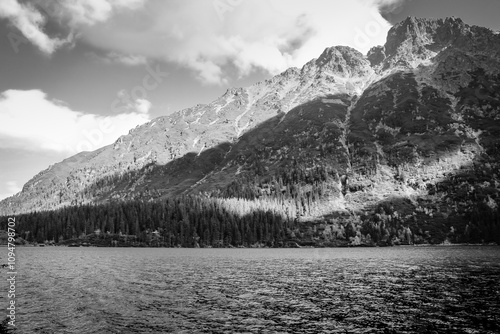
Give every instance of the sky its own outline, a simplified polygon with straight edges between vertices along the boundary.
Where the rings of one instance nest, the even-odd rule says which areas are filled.
[[[300,67],[313,58],[318,57],[325,48],[336,45],[347,45],[366,53],[372,46],[384,44],[387,32],[391,26],[409,16],[426,17],[460,17],[467,23],[500,30],[500,0],[197,0],[0,0],[0,199],[16,194],[28,180],[49,166],[82,151],[91,151],[112,143],[131,129],[152,119],[201,103],[210,103],[231,87],[244,87],[277,74],[292,66]]]

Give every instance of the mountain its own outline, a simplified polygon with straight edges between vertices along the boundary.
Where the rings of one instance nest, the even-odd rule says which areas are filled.
[[[27,182],[20,194],[2,202],[2,209],[6,211],[8,206],[13,213],[35,210],[53,209],[77,203],[96,201],[96,194],[86,195],[87,188],[104,177],[137,170],[151,164],[162,166],[193,153],[197,155],[205,150],[224,143],[236,143],[244,132],[248,131],[276,115],[285,115],[290,109],[321,96],[327,96],[330,92],[352,94],[362,91],[367,78],[374,73],[368,62],[358,51],[344,47],[328,48],[320,57],[307,63],[302,69],[292,68],[272,78],[249,87],[228,89],[226,93],[208,105],[197,105],[165,117],[161,117],[134,129],[127,135],[120,138],[113,144],[93,152],[83,152],[50,167]],[[170,194],[172,190],[164,189]]]
[[[4,215],[58,209],[72,205],[150,201],[189,195],[220,200],[228,205],[233,201],[245,200],[248,207],[270,210],[289,220],[302,223],[300,230],[313,228],[312,236],[340,233],[358,243],[362,237],[378,235],[385,229],[392,240],[409,238],[434,242],[466,240],[500,240],[499,206],[500,86],[500,35],[486,28],[468,25],[458,18],[424,19],[410,17],[390,29],[385,45],[372,48],[366,56],[351,48],[341,46],[331,47],[299,69],[291,68],[272,78],[245,88],[232,88],[210,104],[195,106],[137,127],[111,145],[92,152],[83,152],[50,167],[30,180],[19,194],[0,202],[0,210]]]

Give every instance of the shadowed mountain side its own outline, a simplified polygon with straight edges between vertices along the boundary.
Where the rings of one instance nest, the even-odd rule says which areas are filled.
[[[146,200],[179,195],[183,193],[188,189],[192,187],[218,166],[232,146],[228,143],[223,143],[206,150],[198,154],[193,152],[188,153],[182,157],[174,160],[164,165],[159,165],[152,162],[141,169],[103,178],[86,188],[83,192],[98,203],[103,203],[109,201],[124,201],[138,199]]]
[[[372,153],[376,148],[378,162],[376,172],[370,176],[351,175],[348,190],[341,203],[352,211],[331,211],[321,216],[327,223],[327,228],[337,230],[347,222],[351,222],[351,243],[355,244],[372,242],[391,244],[410,241],[418,243],[425,242],[437,243],[446,242],[486,243],[493,242],[500,243],[500,117],[500,76],[487,74],[480,70],[468,73],[472,79],[468,86],[461,89],[448,99],[438,98],[432,87],[426,87],[418,92],[411,89],[411,85],[403,90],[408,93],[403,97],[394,96],[396,86],[387,91],[387,102],[394,98],[395,109],[392,105],[385,105],[383,100],[373,100],[369,88],[352,111],[351,141],[366,161],[371,159]],[[425,122],[418,122],[418,116],[425,116]],[[413,80],[410,75],[400,85]],[[398,114],[392,114],[387,110],[396,110]],[[414,130],[423,126],[426,130]],[[367,153],[366,147],[374,147]],[[366,120],[365,124],[355,120]],[[404,112],[407,107],[412,113]],[[415,98],[421,93],[420,99]]]
[[[261,182],[259,187],[262,191],[248,200],[243,199],[190,196],[151,202],[138,201],[111,203],[100,205],[70,207],[56,211],[35,213],[18,216],[18,235],[29,241],[41,243],[47,240],[64,244],[83,243],[104,246],[136,246],[197,247],[260,246],[277,247],[300,245],[330,246],[363,245],[381,245],[456,242],[500,242],[500,213],[494,199],[498,199],[498,190],[486,175],[499,171],[486,166],[486,162],[479,159],[470,166],[466,166],[434,184],[427,183],[424,190],[414,184],[408,184],[405,180],[392,178],[391,184],[416,191],[406,195],[396,196],[389,194],[379,201],[365,189],[348,186],[343,195],[340,191],[320,194],[317,199],[307,203],[318,182],[328,183],[335,182],[334,178],[304,182],[295,188],[285,181],[282,186],[292,189],[287,197],[287,189],[281,197],[270,191],[276,183],[267,186]],[[355,210],[339,209],[317,219],[307,220],[308,213],[315,210],[314,205],[323,201],[339,200],[347,204],[356,202],[356,198],[365,198],[364,204]],[[282,209],[284,203],[294,207],[292,211]],[[95,230],[106,232],[99,234]]]
[[[164,165],[151,163],[139,170],[126,172],[102,178],[83,190],[82,202],[91,197],[100,203],[110,200],[152,199],[188,193],[208,192],[214,194],[219,189],[223,189],[240,173],[246,174],[247,169],[251,171],[260,169],[260,175],[264,175],[267,171],[282,168],[286,169],[297,160],[312,159],[310,152],[328,154],[333,164],[345,171],[346,153],[339,140],[342,134],[349,101],[346,94],[326,96],[304,104],[291,110],[288,114],[280,114],[269,119],[243,134],[235,144],[224,143],[197,153],[191,152]],[[311,146],[314,150],[305,150]],[[264,161],[259,168],[259,161]],[[277,151],[279,156],[273,156]]]
[[[301,105],[284,114],[275,117],[243,135],[227,155],[220,168],[211,173],[196,189],[217,194],[216,189],[221,187],[221,180],[226,179],[224,183],[232,182],[241,176],[255,175],[267,179],[281,170],[287,170],[298,164],[307,164],[312,168],[318,163],[328,163],[329,167],[343,174],[348,166],[347,152],[344,143],[346,132],[346,119],[350,105],[350,97],[346,94],[338,94],[321,97]],[[225,179],[224,175],[230,175]]]
[[[426,183],[421,186],[404,179],[398,179],[396,183],[401,190],[388,192],[384,185],[387,181],[380,177],[373,178],[381,184],[362,189],[352,185],[342,200],[344,206],[356,210],[336,210],[325,214],[317,221],[322,223],[327,235],[332,237],[332,232],[346,229],[351,231],[348,240],[351,245],[370,244],[386,245],[416,243],[500,243],[500,208],[497,203],[500,199],[499,183],[500,179],[496,176],[492,179],[489,175],[500,175],[500,167],[498,163],[494,164],[488,163],[488,158],[483,156],[438,180]]]
[[[332,246],[363,245],[382,245],[454,242],[500,242],[500,212],[493,199],[498,197],[498,192],[485,175],[484,161],[478,161],[470,166],[465,166],[458,172],[450,175],[435,184],[428,184],[426,191],[399,197],[390,195],[372,205],[368,202],[359,210],[338,210],[313,221],[303,220],[300,213],[297,218],[282,210],[282,204],[287,202],[302,201],[300,191],[278,199],[270,193],[263,192],[251,200],[214,198],[195,196],[185,196],[153,202],[136,201],[71,207],[55,211],[26,214],[18,216],[17,235],[30,242],[83,243],[102,246],[215,247],[245,246],[292,247],[296,245]],[[345,195],[336,194],[347,203],[366,191],[348,188]],[[304,205],[304,215],[312,209]],[[397,183],[402,187],[407,187],[400,179]],[[302,184],[303,190],[308,185]],[[319,201],[324,200],[320,195]]]
[[[190,193],[206,192],[216,196],[253,198],[269,190],[269,183],[279,174],[300,166],[305,170],[318,167],[324,168],[332,177],[330,185],[334,194],[346,187],[351,190],[374,189],[378,183],[377,194],[390,193],[395,196],[401,192],[400,180],[414,188],[426,189],[427,184],[433,184],[474,161],[483,150],[492,162],[496,161],[498,121],[495,117],[499,99],[492,93],[488,99],[479,100],[475,81],[448,98],[433,87],[425,84],[420,87],[412,73],[396,73],[367,89],[350,107],[349,95],[331,95],[311,101],[295,108],[288,113],[276,116],[244,134],[234,145],[226,145],[205,151],[199,155],[191,154],[162,168],[152,168],[151,176],[143,177],[138,188],[124,185],[123,189],[141,189],[146,191],[158,184],[168,184],[170,188],[151,197],[157,197],[185,192]],[[362,208],[367,201],[376,204],[379,197],[361,199],[358,204],[352,202],[348,209],[355,210]],[[494,91],[499,84],[498,78],[488,77],[489,86],[483,92]],[[342,185],[342,177],[348,178],[349,185]],[[230,183],[233,192],[223,188]]]
[[[139,170],[152,163],[163,165],[181,157],[190,152],[199,152],[226,142],[233,143],[245,132],[276,115],[287,112],[296,106],[320,96],[335,93],[354,93],[362,90],[368,79],[374,75],[369,63],[361,53],[349,47],[338,46],[325,49],[318,59],[313,59],[300,68],[291,68],[278,75],[245,88],[231,88],[224,94],[209,104],[199,105],[176,112],[168,116],[157,118],[130,131],[128,135],[122,136],[113,144],[96,151],[79,155],[79,164],[68,165],[69,159],[50,167],[33,178],[27,183],[22,192],[0,202],[0,210],[5,213],[28,212],[34,210],[50,210],[81,202],[81,191],[98,180],[125,171]],[[57,176],[49,171],[54,168],[57,170]]]

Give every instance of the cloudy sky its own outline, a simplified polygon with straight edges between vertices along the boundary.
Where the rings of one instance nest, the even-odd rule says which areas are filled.
[[[231,87],[246,86],[276,74],[291,66],[299,67],[322,52],[328,46],[349,45],[365,53],[372,46],[384,43],[386,34],[392,25],[410,15],[422,17],[460,16],[466,23],[480,25],[499,31],[500,0],[223,0],[0,0],[0,199],[20,191],[23,184],[43,169],[81,151],[93,150],[111,143],[137,125],[199,103],[208,103]]]

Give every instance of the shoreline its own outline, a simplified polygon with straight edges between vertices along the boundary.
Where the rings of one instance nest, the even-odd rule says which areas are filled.
[[[398,245],[387,245],[383,246],[377,245],[363,245],[329,246],[302,246],[298,245],[293,247],[271,247],[267,246],[257,247],[238,246],[224,247],[183,247],[147,246],[139,245],[135,246],[131,245],[128,246],[120,245],[115,246],[111,245],[107,246],[101,245],[88,245],[84,246],[80,245],[46,245],[42,246],[30,244],[31,245],[16,245],[16,247],[20,247],[33,248],[37,247],[41,248],[50,247],[86,248],[154,248],[177,249],[183,248],[184,249],[301,249],[342,248],[395,248],[402,247],[406,248],[415,247],[453,247],[457,246],[466,247],[479,246],[498,247],[500,245],[492,243],[469,244],[465,243],[448,243],[446,244],[420,244]],[[0,244],[0,247],[7,247],[7,244]]]

